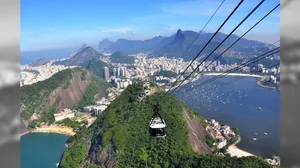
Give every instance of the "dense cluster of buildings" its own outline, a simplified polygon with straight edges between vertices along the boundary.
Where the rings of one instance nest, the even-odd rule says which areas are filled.
[[[113,74],[112,76],[108,75],[110,74],[109,69],[108,67],[104,67],[104,75],[103,73],[104,79],[108,82],[110,82],[115,83],[117,88],[119,89],[123,89],[127,88],[127,86],[132,84],[132,80],[129,79],[127,73],[127,68],[125,67],[118,67],[113,69]]]
[[[264,67],[263,64],[257,64],[256,68],[256,72],[271,74],[275,75],[280,74],[280,67],[276,68],[277,67],[270,68]]]
[[[233,130],[227,125],[223,125],[223,126],[218,122],[213,119],[209,121],[205,121],[207,122],[207,126],[206,129],[210,134],[216,141],[217,143],[215,144],[218,150],[226,146],[231,139],[236,136],[237,136]]]
[[[180,73],[184,71],[183,67],[187,67],[189,63],[190,62],[186,62],[182,60],[184,59],[176,59],[164,57],[154,58],[146,58],[146,54],[137,54],[136,53],[134,62],[135,70],[131,71],[129,71],[133,77],[134,78],[141,80],[145,80],[150,76],[152,76],[158,72],[162,70],[168,71],[172,71],[176,73]]]
[[[105,80],[108,81],[109,81],[113,78],[126,78],[127,76],[127,68],[125,67],[121,67],[113,68],[113,74],[110,78],[110,74],[109,69],[108,67],[104,67],[104,72],[103,70],[104,74],[103,75]]]
[[[21,73],[22,75],[22,72],[27,72],[31,73],[34,77],[27,76],[21,75],[21,76],[20,83],[21,86],[26,85],[30,85],[40,81],[43,81],[49,78],[55,74],[56,73],[63,70],[76,67],[77,66],[71,66],[57,65],[53,64],[54,60],[53,60],[48,63],[44,65],[39,66],[35,66],[25,65],[21,66]]]
[[[119,68],[114,68],[113,71],[113,76],[118,77],[122,77],[126,78],[127,76],[127,67],[117,67]]]
[[[134,57],[135,57],[134,64],[135,69],[127,69],[128,73],[131,77],[131,79],[138,79],[144,81],[149,80],[149,77],[154,76],[157,72],[164,71],[171,71],[178,74],[182,73],[191,62],[192,61],[185,61],[181,58],[171,58],[163,57],[151,58],[147,58],[147,54],[135,54]],[[280,68],[269,68],[265,67],[261,64],[257,64],[256,68],[252,69],[250,67],[246,66],[241,67],[238,63],[230,64],[223,64],[219,61],[204,61],[198,68],[199,62],[195,60],[191,65],[189,69],[187,69],[186,74],[191,72],[198,67],[196,72],[204,72],[202,73],[211,72],[223,72],[239,67],[239,72],[244,73],[248,73],[257,71],[265,74],[272,74],[275,76],[280,73]],[[156,81],[165,81],[172,82],[177,79],[173,77],[157,76],[155,78]]]

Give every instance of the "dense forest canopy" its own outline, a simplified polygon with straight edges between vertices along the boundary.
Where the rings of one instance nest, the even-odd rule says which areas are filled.
[[[202,155],[198,154],[193,151],[189,142],[187,124],[183,116],[183,110],[186,106],[174,96],[160,92],[148,97],[142,101],[137,101],[137,95],[144,90],[142,83],[135,83],[127,88],[119,97],[114,100],[97,120],[88,129],[84,128],[77,134],[69,139],[69,146],[63,155],[60,165],[61,168],[86,167],[159,167],[201,167],[205,168],[222,167],[228,167],[232,168],[239,167],[254,167],[252,168],[271,167],[265,161],[257,157],[247,157],[240,158],[225,156],[219,156],[214,154]],[[148,130],[148,122],[153,114],[154,105],[159,103],[162,108],[160,114],[165,120],[167,125],[166,130],[167,137],[164,139],[156,139],[150,138]]]

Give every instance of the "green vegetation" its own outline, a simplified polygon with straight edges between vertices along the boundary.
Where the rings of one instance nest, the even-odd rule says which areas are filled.
[[[171,78],[172,77],[177,77],[178,74],[172,71],[164,70],[158,72],[154,75],[157,76],[162,76]]]
[[[262,80],[261,83],[262,85],[275,88],[275,89],[279,89],[280,85],[271,81],[272,80]]]
[[[152,80],[150,83],[150,87],[154,87],[158,85],[154,82]]]
[[[82,81],[86,80],[86,77],[87,73],[88,72],[84,71],[82,73],[81,79]]]
[[[89,74],[89,72],[79,67],[75,67],[77,68],[67,69],[59,72],[55,74],[50,78],[44,81],[38,82],[34,84],[25,86],[21,88],[21,120],[29,121],[29,120],[34,113],[39,114],[41,118],[37,121],[32,122],[34,123],[29,123],[28,127],[31,129],[35,128],[38,125],[43,122],[47,122],[50,124],[55,121],[53,114],[57,112],[58,108],[58,104],[59,100],[52,105],[49,104],[49,95],[56,89],[60,87],[66,90],[71,86],[71,81],[75,72],[81,72],[81,80],[87,80],[89,76],[91,82],[83,97],[81,101],[79,101],[76,107],[81,108],[84,106],[94,104],[94,98],[96,94],[98,97],[102,97],[106,94],[106,90],[110,85],[110,84],[98,77]]]
[[[187,124],[182,114],[182,108],[184,105],[174,96],[170,95],[166,95],[162,92],[156,93],[140,102],[137,101],[137,95],[144,89],[142,83],[135,83],[127,88],[116,100],[112,102],[99,118],[87,129],[78,132],[75,137],[70,138],[69,142],[69,146],[63,155],[61,162],[61,168],[77,167],[100,166],[105,167],[115,165],[114,167],[147,167],[169,167],[173,168],[178,167],[201,167],[205,168],[222,167],[228,167],[232,168],[243,167],[266,168],[272,167],[261,159],[256,157],[239,158],[226,156],[224,157],[212,154],[204,155],[200,155],[192,151],[188,136]],[[150,138],[148,130],[148,122],[153,114],[153,106],[158,103],[162,105],[161,115],[165,120],[167,124],[166,131],[167,137],[164,139],[154,139]]]
[[[235,137],[231,138],[227,145],[226,144],[227,147],[235,143],[235,141],[236,143],[240,135],[239,129],[237,128],[231,128],[234,132],[236,135]]]
[[[67,118],[63,120],[56,123],[64,126],[66,126],[71,127],[75,129],[78,128],[79,128],[82,123],[77,121],[72,120],[68,118]]]
[[[21,87],[21,98],[20,96],[22,108],[21,119],[27,120],[31,117],[33,113],[41,113],[48,112],[49,108],[47,104],[48,102],[48,97],[51,92],[57,88],[57,87],[66,85],[72,78],[72,74],[73,70],[71,69],[67,69],[55,74],[50,78],[44,81],[40,82],[38,82],[32,85],[28,85]]]
[[[106,95],[106,90],[110,85],[109,83],[100,78],[94,76],[90,77],[92,78],[91,82],[82,98],[72,109],[83,109],[83,107],[90,105],[94,105],[95,103],[95,95],[98,94],[102,96],[100,97],[104,97],[105,93]]]
[[[113,66],[110,64],[108,64],[102,61],[97,58],[93,58],[93,59],[86,61],[79,65],[82,67],[93,73],[94,75],[104,78],[104,67],[108,67],[111,75],[112,75],[113,71]]]
[[[203,127],[206,128],[207,127],[207,123],[205,121],[206,119],[197,112],[188,106],[182,103],[181,103],[183,108],[187,109],[189,113],[189,114],[191,117],[192,118],[199,118]]]
[[[41,122],[49,122],[47,123],[51,124],[55,121],[54,114],[55,113],[57,112],[57,105],[52,105],[54,106],[49,106],[48,110],[49,108],[49,110],[44,113],[41,113],[40,123]]]
[[[112,54],[110,60],[112,61],[110,62],[116,63],[120,63],[133,64],[134,62],[134,57],[130,56],[129,55],[122,52],[116,51],[118,52],[116,52]]]
[[[84,143],[82,143],[90,140],[85,138],[87,136],[91,136],[91,131],[89,131],[84,127],[80,127],[80,131],[77,132],[75,136],[71,136],[68,141],[68,143],[72,143],[71,144],[65,151],[63,156],[61,160],[60,167],[65,168],[74,168],[82,162],[84,161],[85,157],[85,152],[87,149],[88,148],[88,144]]]
[[[37,127],[39,123],[37,122],[39,121],[35,120],[31,122],[28,126],[29,129],[33,129]]]
[[[212,137],[208,136],[209,137],[200,137],[200,139],[201,141],[206,143],[210,148],[214,148],[213,142],[214,144],[215,142],[215,141]]]

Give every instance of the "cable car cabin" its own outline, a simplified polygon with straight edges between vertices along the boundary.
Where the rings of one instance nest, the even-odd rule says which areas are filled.
[[[164,119],[163,119],[160,117],[154,117],[153,119],[152,117],[149,123],[149,128],[150,136],[154,138],[162,138],[166,137],[165,129],[166,125]]]

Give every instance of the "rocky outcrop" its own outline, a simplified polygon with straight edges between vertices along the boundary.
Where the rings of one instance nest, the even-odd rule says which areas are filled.
[[[185,108],[184,110],[184,117],[187,123],[188,127],[190,144],[191,144],[193,151],[203,154],[207,154],[211,152],[210,148],[206,143],[201,141],[200,138],[200,137],[204,137],[209,136],[208,133],[202,125],[200,119],[198,118],[191,118],[188,111]]]
[[[58,105],[58,110],[62,110],[64,108],[69,108],[73,106],[79,101],[81,100],[83,96],[91,81],[89,76],[87,79],[89,80],[84,80],[80,79],[82,78],[81,72],[75,72],[74,71],[72,79],[65,90],[63,87],[59,87],[52,92],[48,97],[50,106],[51,105],[56,104]],[[90,74],[86,74],[88,75],[90,76]]]

